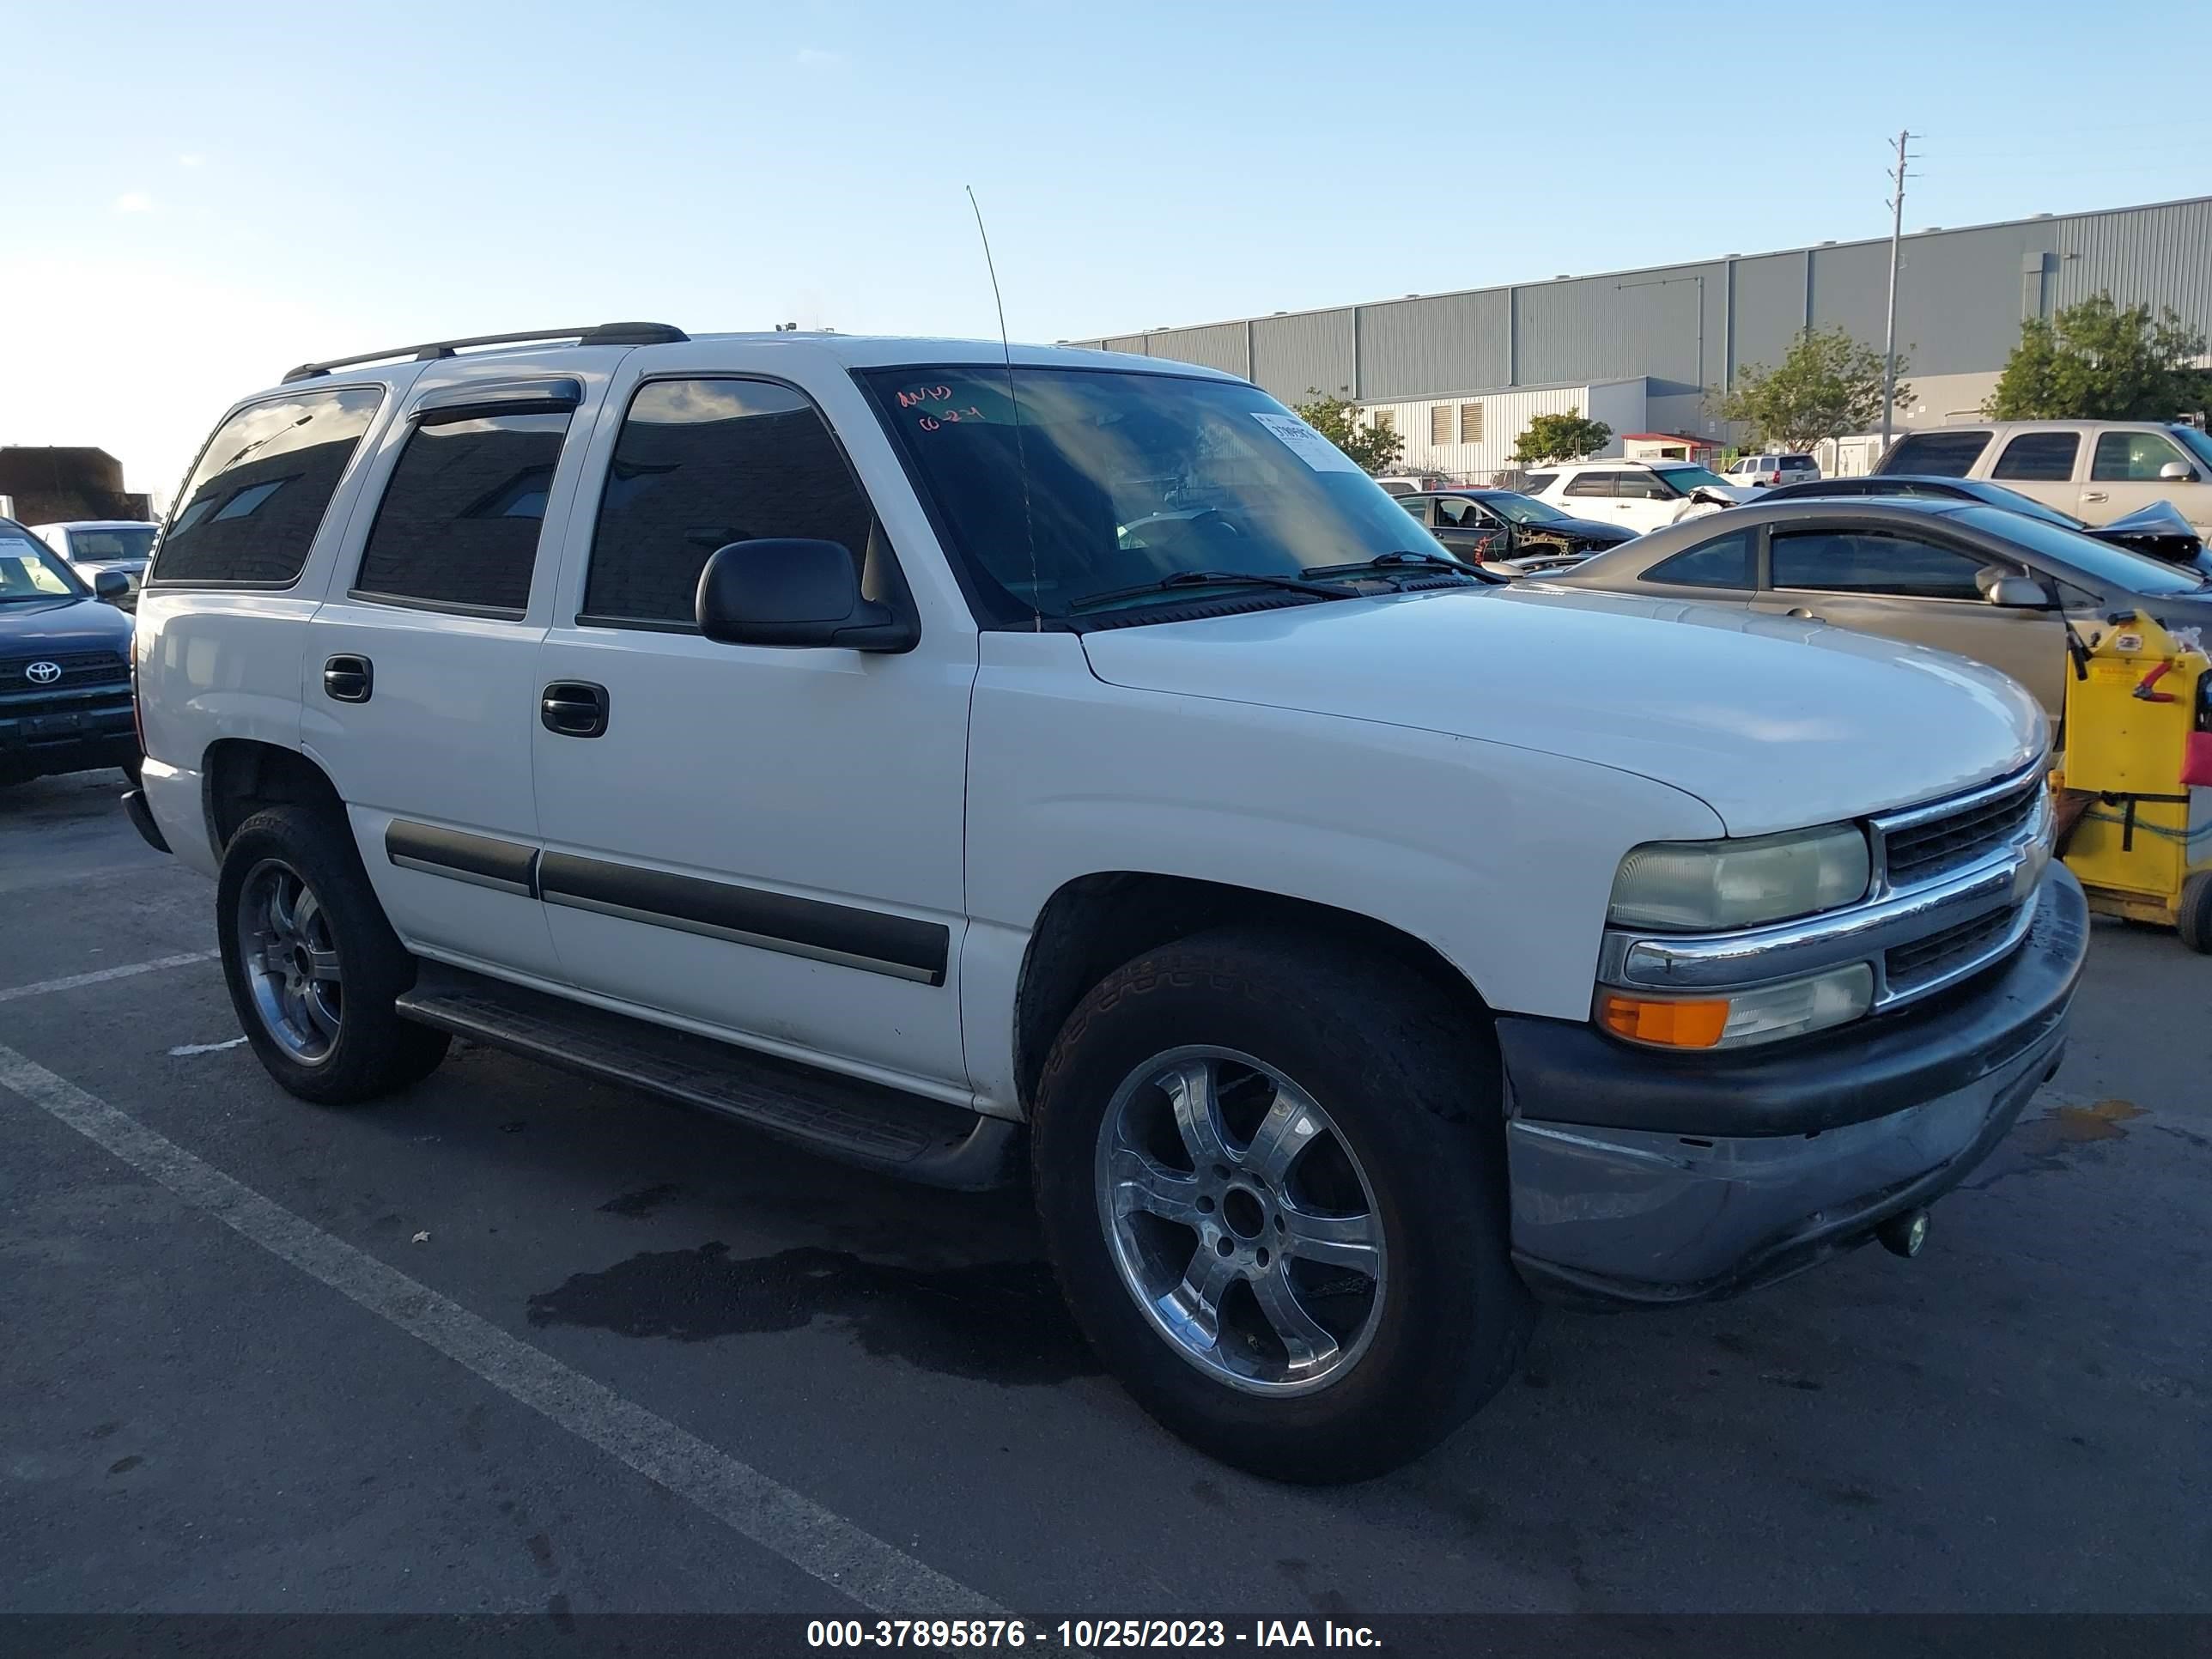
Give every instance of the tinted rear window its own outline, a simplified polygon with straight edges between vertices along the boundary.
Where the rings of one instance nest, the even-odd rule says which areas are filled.
[[[1911,434],[1896,443],[1874,470],[1884,473],[1907,473],[1961,477],[1967,476],[1988,444],[1991,434],[1988,429],[1950,429]]]
[[[2025,432],[2009,440],[1991,471],[1992,478],[2036,481],[2070,481],[2078,453],[2080,439],[2075,432]]]
[[[550,490],[569,422],[567,413],[533,413],[478,418],[420,427],[410,435],[393,472],[363,553],[356,591],[370,596],[520,616],[526,605]]]
[[[283,586],[298,579],[336,488],[382,400],[382,388],[371,385],[300,393],[243,408],[219,427],[203,453],[167,526],[149,581]]]
[[[1749,591],[1757,586],[1754,568],[1754,531],[1743,528],[1678,554],[1646,571],[1641,580],[1651,583]]]

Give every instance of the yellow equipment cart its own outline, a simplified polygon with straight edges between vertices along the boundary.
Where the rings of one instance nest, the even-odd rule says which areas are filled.
[[[2192,630],[2177,637],[2141,612],[2112,619],[2066,687],[2064,788],[2092,796],[2064,844],[2063,860],[2082,883],[2094,911],[2177,927],[2184,941],[2197,951],[2212,953],[2212,659]]]

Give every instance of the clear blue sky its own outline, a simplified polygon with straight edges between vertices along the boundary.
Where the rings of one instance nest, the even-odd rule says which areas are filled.
[[[637,316],[702,330],[824,324],[845,331],[988,334],[996,325],[963,184],[982,198],[1015,337],[1045,340],[1885,233],[1885,140],[1903,125],[1922,133],[1907,228],[2159,200],[2212,191],[2191,119],[2205,105],[2191,8],[2119,24],[2110,9],[2036,0],[1749,6],[1400,4],[699,3],[58,4],[0,0],[10,119],[0,185],[0,442],[96,443],[123,458],[133,487],[167,491],[221,405],[301,358],[429,337]]]

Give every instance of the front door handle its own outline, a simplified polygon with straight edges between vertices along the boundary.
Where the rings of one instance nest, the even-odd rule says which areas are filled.
[[[610,696],[605,686],[588,682],[556,682],[546,685],[541,697],[540,720],[547,730],[561,735],[587,738],[600,736],[608,729]]]
[[[1790,618],[1822,622],[1826,619],[1805,607],[1799,606],[1790,609],[1786,613]]]
[[[2108,501],[2108,491],[2084,490],[2081,498],[2084,501],[2102,502]]]
[[[362,704],[370,699],[373,690],[373,663],[363,656],[340,653],[327,659],[323,672],[323,684],[326,696],[332,700]]]

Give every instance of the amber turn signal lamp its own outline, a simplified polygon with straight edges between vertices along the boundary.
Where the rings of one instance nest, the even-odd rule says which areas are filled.
[[[1598,1008],[1599,1023],[1618,1036],[1644,1043],[1682,1048],[1710,1048],[1718,1044],[1726,1028],[1731,1007],[1728,1000],[1693,1000],[1644,999],[1608,990],[1601,995]]]

